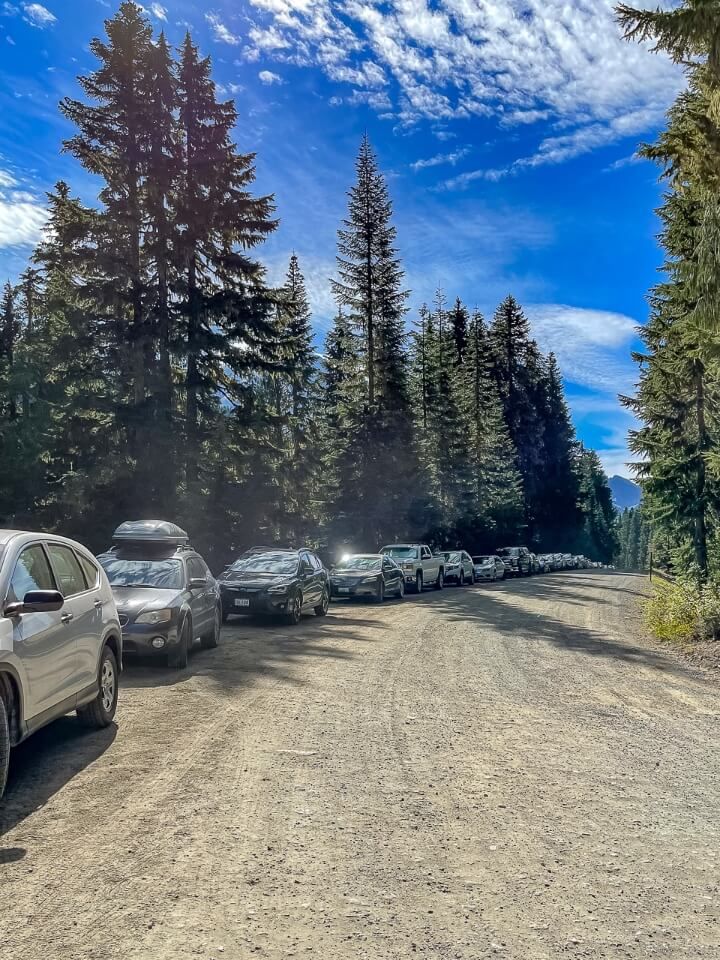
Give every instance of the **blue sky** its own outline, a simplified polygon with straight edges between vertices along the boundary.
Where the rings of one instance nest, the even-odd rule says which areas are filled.
[[[177,44],[188,27],[204,52],[211,54],[220,91],[236,99],[240,117],[236,138],[242,149],[257,152],[257,191],[275,194],[281,226],[261,253],[272,281],[280,277],[292,249],[298,253],[309,284],[319,335],[326,329],[333,310],[328,279],[334,272],[335,237],[361,134],[368,131],[389,181],[413,309],[431,299],[437,286],[490,316],[499,300],[511,291],[524,305],[542,347],[558,354],[579,436],[600,452],[607,470],[627,475],[626,431],[632,422],[615,397],[632,389],[635,327],[646,318],[645,296],[661,261],[654,210],[661,198],[653,166],[632,159],[638,141],[652,139],[683,79],[669,61],[620,40],[607,0],[400,0],[362,3],[356,0],[221,0],[209,6],[187,0],[165,0],[144,5],[151,21]],[[89,203],[97,186],[59,147],[69,130],[56,109],[62,95],[78,95],[76,76],[94,67],[87,44],[118,6],[111,0],[46,0],[44,4],[0,0],[0,281],[18,274],[42,228],[44,192],[61,176]]]

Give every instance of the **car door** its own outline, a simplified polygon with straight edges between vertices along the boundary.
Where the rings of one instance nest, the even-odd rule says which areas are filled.
[[[463,551],[461,554],[461,560],[464,573],[466,579],[472,580],[473,576],[473,566],[472,559],[467,552]]]
[[[78,638],[78,649],[80,680],[83,687],[88,686],[96,681],[99,658],[101,650],[100,646],[102,639],[105,621],[108,610],[105,604],[109,603],[109,597],[104,600],[103,595],[102,582],[97,564],[82,552],[74,550],[83,573],[89,597],[92,601],[93,617],[92,628],[89,634]]]
[[[319,605],[321,598],[321,589],[319,571],[316,570],[307,552],[304,551],[300,553],[299,573],[303,598],[303,606],[307,608]]]
[[[193,556],[186,560],[188,580],[202,580],[204,585],[200,587],[193,587],[190,591],[191,598],[190,602],[192,613],[194,638],[208,631],[211,621],[211,610],[210,601],[214,591],[211,583],[208,578],[205,566],[199,557]]]
[[[39,722],[44,714],[50,712],[71,700],[79,689],[76,636],[72,624],[67,618],[67,612],[64,607],[60,611],[37,613],[25,613],[13,618],[13,632],[14,650],[20,661],[27,681],[24,702],[26,720],[33,726],[33,719]],[[32,590],[58,590],[59,586],[54,576],[44,543],[38,542],[27,545],[21,550],[15,563],[5,603],[22,601],[26,593]]]
[[[392,592],[398,589],[399,571],[396,565],[388,557],[383,557],[382,562],[382,573],[385,590],[387,592]]]
[[[74,686],[78,692],[96,682],[96,678],[102,617],[101,604],[96,606],[97,592],[90,589],[77,556],[69,545],[53,541],[47,541],[46,548],[58,587],[65,599],[61,618],[75,638],[76,662]]]

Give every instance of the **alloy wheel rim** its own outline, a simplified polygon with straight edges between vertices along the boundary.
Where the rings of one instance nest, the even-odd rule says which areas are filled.
[[[115,672],[110,661],[106,660],[103,664],[101,676],[101,684],[102,700],[103,706],[106,711],[110,711],[114,703],[115,691]]]

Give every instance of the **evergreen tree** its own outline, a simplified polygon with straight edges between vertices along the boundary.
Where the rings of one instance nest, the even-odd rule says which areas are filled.
[[[468,343],[468,329],[469,317],[467,308],[463,304],[458,296],[450,313],[450,321],[455,349],[455,362],[458,366],[464,361]]]

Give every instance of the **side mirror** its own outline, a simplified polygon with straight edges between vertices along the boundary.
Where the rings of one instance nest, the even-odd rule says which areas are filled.
[[[22,602],[11,603],[6,606],[4,612],[7,617],[15,617],[22,614],[36,612],[41,613],[58,611],[64,606],[64,597],[59,591],[51,590],[34,590],[26,593]]]
[[[188,585],[190,590],[199,589],[204,589],[207,584],[207,580],[204,578],[190,578]]]

